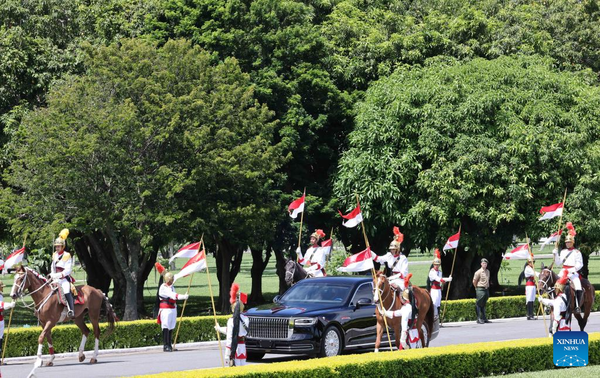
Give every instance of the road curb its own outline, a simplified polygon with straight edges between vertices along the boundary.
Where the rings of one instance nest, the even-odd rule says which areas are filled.
[[[98,351],[98,355],[124,354],[130,354],[147,352],[152,351],[162,351],[163,347],[162,345],[158,346],[151,346],[130,348],[108,349],[102,349]],[[198,342],[177,344],[176,348],[179,350],[190,350],[197,349],[201,350],[205,349],[209,349],[218,345],[219,341],[211,341],[207,342]],[[22,357],[12,357],[3,359],[5,364],[13,363],[34,362],[38,356],[24,356]],[[55,354],[55,359],[61,359],[78,358],[78,352],[69,352],[67,353],[63,353]],[[83,352],[86,354],[86,358],[90,358],[93,353],[93,350],[87,350]],[[47,359],[50,356],[44,353],[43,358]]]

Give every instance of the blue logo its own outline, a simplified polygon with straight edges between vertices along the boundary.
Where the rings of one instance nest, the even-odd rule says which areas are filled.
[[[578,367],[587,366],[589,361],[588,346],[588,336],[587,332],[575,331],[570,332],[558,332],[554,334],[553,353],[553,358],[555,366],[566,367]]]

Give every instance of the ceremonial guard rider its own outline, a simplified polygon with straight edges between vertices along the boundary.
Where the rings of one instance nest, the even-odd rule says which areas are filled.
[[[373,260],[379,263],[385,263],[391,271],[391,274],[388,278],[390,285],[396,289],[400,289],[401,293],[405,288],[405,278],[408,274],[408,261],[406,256],[401,253],[401,244],[403,240],[403,234],[400,232],[398,227],[394,227],[393,230],[395,236],[389,246],[389,252],[382,256],[380,256],[371,251],[371,255]]]
[[[316,277],[321,277],[325,275],[324,267],[326,262],[326,257],[319,245],[319,241],[324,238],[326,234],[320,229],[316,229],[314,233],[311,235],[310,242],[311,246],[307,250],[303,257],[300,252],[299,256],[300,258],[298,262],[303,265],[305,270],[309,276]]]
[[[69,229],[63,229],[59,234],[58,238],[55,239],[54,246],[55,251],[52,257],[51,272],[50,277],[54,282],[58,283],[64,295],[68,310],[67,315],[70,319],[74,317],[74,299],[71,288],[71,284],[76,281],[72,277],[72,266],[73,262],[71,254],[65,250],[66,240],[69,234]]]
[[[239,285],[235,282],[230,289],[230,301],[233,314],[231,318],[228,319],[226,327],[222,327],[217,324],[215,326],[216,330],[226,335],[225,365],[229,366],[241,366],[246,365],[247,353],[246,354],[245,338],[248,332],[249,322],[248,316],[243,315],[244,305],[247,301],[247,294],[239,292]]]
[[[553,307],[553,317],[552,332],[553,334],[559,331],[570,331],[570,308],[569,299],[565,291],[565,285],[567,285],[567,277],[563,276],[557,280],[554,287],[556,295],[554,299],[550,299],[539,296],[539,301],[545,305]]]
[[[527,316],[527,320],[534,320],[534,303],[536,294],[535,277],[540,275],[536,271],[535,273],[534,266],[535,261],[532,255],[530,254],[527,261],[524,271],[524,276],[526,280],[526,300]]]
[[[581,306],[583,298],[583,292],[579,272],[583,267],[583,260],[581,252],[578,249],[574,248],[574,244],[576,232],[571,222],[567,222],[567,227],[569,232],[565,239],[566,248],[561,251],[559,256],[557,248],[553,250],[554,258],[556,264],[562,264],[562,270],[560,276],[565,276],[569,278],[574,285],[576,294],[576,302],[575,313],[578,314],[581,312]]]
[[[430,270],[429,275],[429,279],[431,283],[430,296],[431,294],[432,303],[434,307],[434,317],[438,317],[441,304],[442,292],[442,285],[443,283],[452,281],[452,277],[442,277],[442,273],[440,269],[441,261],[441,257],[439,249],[436,248],[434,252],[435,256],[433,262],[433,266]]]
[[[1,280],[0,283],[0,353],[1,353],[4,343],[3,336],[4,338],[4,310],[8,310],[12,308],[14,308],[16,303],[13,301],[6,303],[5,303],[3,299],[3,294],[4,284]]]
[[[177,315],[176,300],[186,300],[190,296],[187,294],[176,294],[173,283],[174,281],[174,275],[165,269],[158,261],[155,266],[160,275],[163,276],[164,281],[162,285],[160,286],[158,294],[159,302],[159,310],[157,318],[157,323],[161,325],[164,346],[163,349],[166,352],[172,352],[172,333],[174,328],[175,328]]]
[[[411,293],[409,287],[409,281],[412,275],[413,274],[408,274],[404,279],[404,287],[407,288],[403,290],[400,299],[403,306],[398,310],[393,311],[391,310],[383,310],[383,315],[391,319],[395,317],[401,317],[401,325],[400,350],[405,349],[409,349],[411,345],[415,346],[419,339],[418,336],[418,332],[411,332],[409,331],[416,330],[415,325],[416,324],[413,310],[413,305],[410,300]],[[409,332],[414,334],[411,338]]]

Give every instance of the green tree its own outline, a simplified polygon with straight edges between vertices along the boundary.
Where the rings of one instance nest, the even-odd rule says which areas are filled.
[[[478,267],[477,255],[489,257],[495,286],[502,253],[511,245],[514,234],[524,238],[526,232],[533,237],[547,236],[556,226],[556,222],[537,222],[539,207],[561,201],[565,187],[570,191],[564,220],[572,220],[580,228],[581,242],[594,249],[600,246],[598,222],[594,217],[598,210],[599,168],[600,92],[590,71],[563,74],[554,69],[552,60],[538,57],[503,57],[490,61],[479,59],[462,64],[452,59],[433,59],[424,66],[397,70],[394,74],[375,83],[368,89],[364,102],[357,104],[357,127],[350,135],[350,149],[343,154],[335,184],[335,194],[352,202],[354,191],[361,195],[366,225],[376,249],[382,250],[391,237],[391,225],[398,225],[405,234],[405,249],[438,247],[462,225],[462,232],[451,297],[464,297],[469,293],[473,270]],[[443,257],[445,272],[449,271],[452,257]]]
[[[161,48],[136,40],[123,40],[120,44],[98,49],[90,48],[84,76],[65,78],[52,89],[48,97],[48,106],[27,114],[16,133],[11,152],[12,160],[5,177],[9,185],[2,193],[2,211],[15,233],[27,233],[35,240],[44,240],[48,243],[61,226],[69,226],[78,232],[79,253],[84,261],[91,252],[115,282],[114,300],[124,299],[124,319],[136,319],[141,305],[143,283],[151,270],[158,250],[173,240],[196,239],[202,229],[217,242],[223,262],[228,262],[227,238],[242,239],[271,226],[268,219],[271,198],[267,195],[278,176],[274,173],[281,161],[279,150],[271,144],[274,124],[270,120],[272,113],[256,101],[248,76],[242,73],[233,58],[214,65],[209,54],[185,41],[170,41]]]

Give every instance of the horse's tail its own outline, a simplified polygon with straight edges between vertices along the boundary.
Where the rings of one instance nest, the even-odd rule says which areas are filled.
[[[120,320],[117,317],[111,304],[109,301],[107,296],[102,293],[100,294],[103,295],[103,300],[102,307],[106,314],[108,320],[109,326],[105,333],[101,336],[103,340],[108,337],[114,332],[116,323]]]

